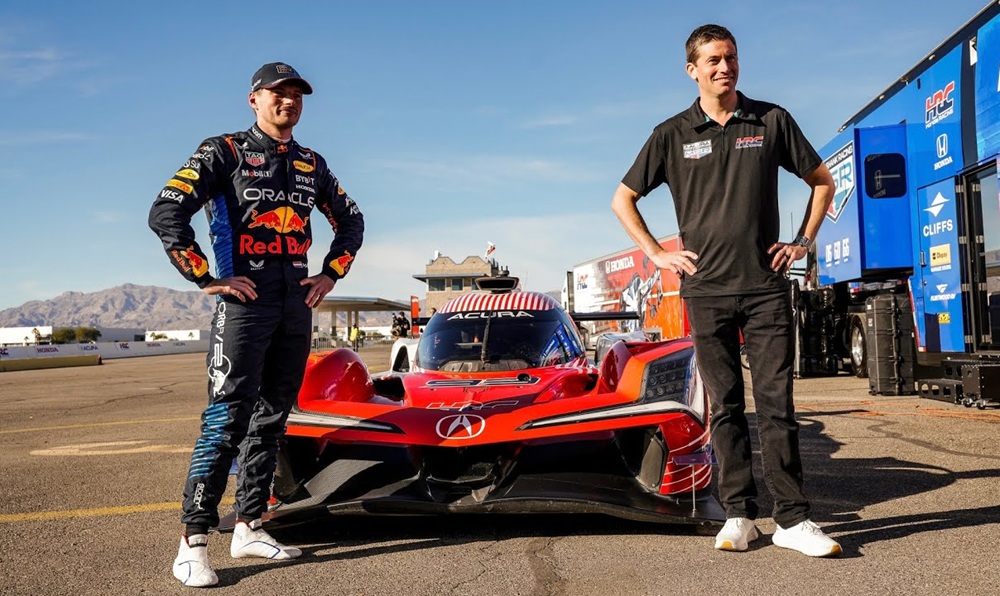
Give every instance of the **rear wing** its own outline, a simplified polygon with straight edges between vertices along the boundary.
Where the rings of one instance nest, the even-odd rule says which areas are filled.
[[[620,320],[639,320],[639,314],[635,311],[599,311],[597,312],[568,312],[569,316],[577,323],[587,321]]]
[[[597,312],[569,312],[567,313],[573,321],[577,323],[587,321],[618,320],[639,320],[639,314],[634,311],[601,311]],[[431,317],[419,317],[412,320],[412,325],[421,327],[426,326]]]

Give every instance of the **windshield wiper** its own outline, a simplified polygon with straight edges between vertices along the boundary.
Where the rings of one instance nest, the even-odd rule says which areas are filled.
[[[491,310],[487,319],[482,339],[481,358],[481,362],[484,366],[488,360],[488,353],[487,349],[492,318],[493,314]]]

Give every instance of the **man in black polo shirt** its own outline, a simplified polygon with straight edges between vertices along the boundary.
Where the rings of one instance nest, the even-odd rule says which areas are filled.
[[[715,540],[717,550],[744,551],[759,535],[753,521],[758,513],[739,349],[742,329],[750,362],[765,481],[774,499],[774,544],[816,557],[841,553],[841,547],[809,519],[810,506],[802,491],[802,470],[792,396],[794,336],[788,280],[784,276],[791,263],[805,256],[835,192],[830,173],[788,112],[776,105],[748,98],[735,90],[739,72],[735,37],[724,27],[707,24],[694,30],[686,43],[688,75],[698,84],[699,97],[690,108],[657,125],[614,195],[611,207],[630,236],[657,266],[680,275],[698,363],[712,402],[712,443],[719,462],[719,494],[729,519]],[[658,244],[637,208],[638,200],[665,182],[672,194],[684,250],[669,253]],[[779,242],[778,175],[779,166],[801,177],[813,189],[803,222],[793,242]]]

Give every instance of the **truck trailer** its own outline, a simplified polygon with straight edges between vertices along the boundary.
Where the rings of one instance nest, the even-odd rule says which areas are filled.
[[[577,264],[568,272],[563,288],[563,305],[570,313],[633,312],[639,316],[635,319],[615,319],[579,322],[585,345],[593,349],[600,334],[608,332],[625,333],[641,331],[649,338],[656,340],[676,339],[689,335],[689,328],[679,292],[680,281],[677,275],[657,268],[639,248],[632,247]],[[657,239],[666,250],[675,251],[681,248],[680,236],[672,235]]]
[[[856,375],[868,378],[872,394],[910,394],[983,408],[1000,402],[1000,196],[996,180],[1000,150],[1000,4],[992,2],[849,119],[820,152],[836,181],[836,193],[814,245],[815,274],[807,279],[797,297],[802,365],[807,369],[832,371],[844,357]]]

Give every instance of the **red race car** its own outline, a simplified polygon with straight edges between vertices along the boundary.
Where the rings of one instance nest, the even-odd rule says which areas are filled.
[[[311,361],[295,406],[289,417],[274,484],[275,503],[264,520],[295,522],[319,512],[403,514],[562,512],[603,513],[633,520],[714,525],[726,519],[712,492],[707,400],[689,340],[615,342],[596,366],[588,358],[573,318],[546,294],[517,291],[517,278],[487,278],[480,286],[494,289],[456,297],[437,311],[422,330],[411,370],[371,375],[355,352],[343,348]]]

